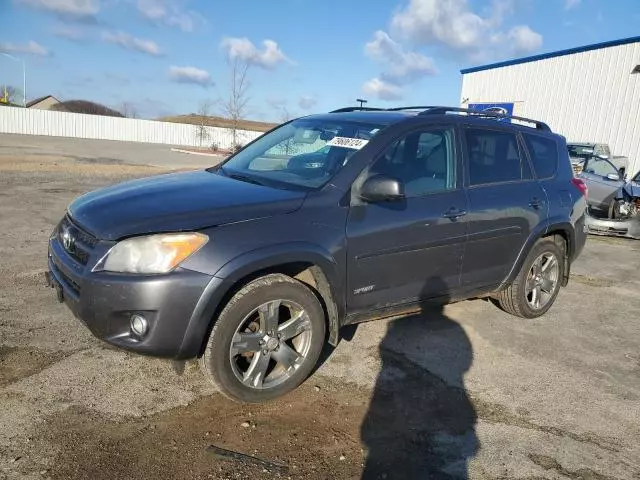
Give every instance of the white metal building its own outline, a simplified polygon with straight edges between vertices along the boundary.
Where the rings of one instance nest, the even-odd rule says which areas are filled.
[[[461,100],[463,106],[475,109],[495,108],[517,115],[545,121],[556,132],[565,136],[569,142],[606,143],[610,145],[612,154],[629,157],[629,173],[640,171],[640,37],[629,38],[528,57],[461,70],[463,78]]]

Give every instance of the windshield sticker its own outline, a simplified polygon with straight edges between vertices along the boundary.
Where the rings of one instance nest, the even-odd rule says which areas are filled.
[[[363,139],[343,137],[335,137],[326,143],[326,145],[333,146],[348,148],[358,150],[364,147],[369,141]]]

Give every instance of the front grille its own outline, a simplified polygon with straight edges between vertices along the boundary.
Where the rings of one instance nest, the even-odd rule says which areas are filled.
[[[67,275],[59,268],[54,263],[53,265],[54,273],[62,280],[63,280],[76,296],[79,296],[81,288],[79,284],[72,279]]]
[[[60,244],[69,256],[82,265],[86,265],[89,259],[91,251],[93,250],[98,242],[96,238],[73,223],[69,217],[65,216],[57,227],[57,238]]]

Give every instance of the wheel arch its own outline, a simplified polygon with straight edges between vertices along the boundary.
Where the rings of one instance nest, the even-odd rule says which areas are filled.
[[[553,236],[558,236],[565,252],[563,273],[562,286],[566,286],[569,281],[571,260],[575,249],[575,237],[574,228],[571,223],[563,219],[549,219],[548,221],[541,224],[531,233],[518,255],[517,259],[508,275],[501,285],[499,291],[513,282],[534,245],[541,238]]]
[[[231,297],[245,285],[251,281],[268,274],[280,273],[293,277],[310,287],[320,301],[325,312],[329,342],[335,346],[339,340],[340,319],[344,316],[343,290],[336,262],[330,254],[316,245],[297,243],[276,245],[246,253],[237,257],[221,267],[212,280],[212,288],[206,288],[192,317],[180,351],[180,358],[191,358],[201,356],[217,317]]]

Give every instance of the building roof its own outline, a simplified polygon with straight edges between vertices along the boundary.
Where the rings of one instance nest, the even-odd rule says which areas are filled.
[[[632,37],[604,42],[551,52],[525,57],[479,66],[469,68],[460,70],[461,74],[465,74],[525,63],[556,57],[569,55],[588,51],[601,49],[639,42],[640,42],[640,36]]]
[[[52,95],[44,95],[46,96],[39,97],[28,102],[27,101],[26,107],[28,108],[34,105],[39,103],[48,98],[52,98],[57,101],[59,102],[59,100]]]

